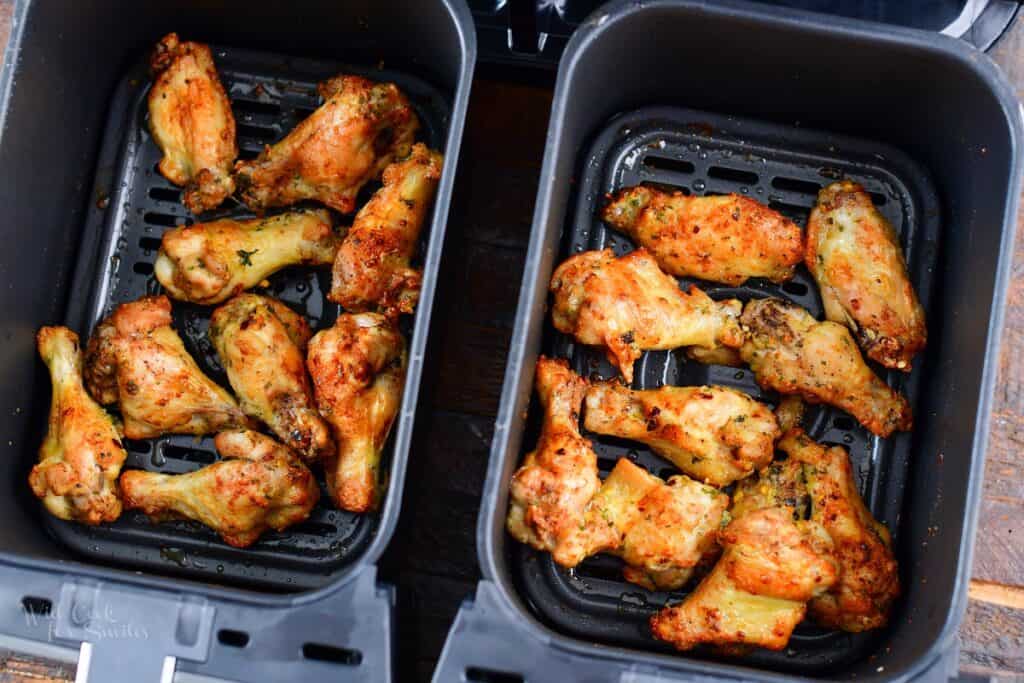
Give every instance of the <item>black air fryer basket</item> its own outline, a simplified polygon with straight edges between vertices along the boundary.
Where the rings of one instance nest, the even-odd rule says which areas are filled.
[[[962,42],[932,33],[729,1],[609,2],[579,26],[560,64],[529,249],[476,539],[484,580],[456,618],[434,678],[439,681],[537,680],[652,681],[701,679],[786,680],[798,677],[882,680],[946,680],[958,667],[956,632],[965,608],[1000,325],[1009,270],[1021,169],[1017,153],[1022,124],[1016,98],[988,57]],[[684,595],[649,593],[620,580],[618,560],[598,557],[569,572],[510,538],[505,529],[509,479],[538,436],[533,377],[538,353],[567,357],[578,372],[615,376],[602,356],[553,331],[547,318],[548,284],[554,267],[571,253],[608,246],[622,254],[634,246],[594,217],[606,191],[650,181],[695,194],[738,192],[764,202],[804,225],[819,188],[843,176],[862,183],[900,235],[912,278],[928,314],[929,346],[909,376],[889,372],[885,378],[909,397],[916,417],[913,432],[877,440],[840,411],[814,406],[805,423],[812,437],[849,448],[862,493],[873,513],[893,530],[904,590],[887,628],[856,636],[800,625],[786,650],[726,660],[707,652],[677,653],[650,637],[646,619],[667,602]],[[769,401],[746,370],[693,364],[678,352],[649,352],[637,363],[635,388],[711,383],[733,386]],[[780,286],[755,282],[740,288],[710,287],[711,296],[784,296],[821,317],[821,302],[814,282],[802,268],[797,278]],[[635,444],[590,435],[605,473],[624,455],[664,477],[672,471],[668,463]]]
[[[433,298],[475,56],[475,36],[469,11],[461,0],[260,3],[222,2],[136,2],[26,0],[16,3],[0,89],[0,188],[13,241],[0,259],[5,286],[0,297],[0,322],[7,350],[0,368],[6,446],[0,563],[0,646],[67,659],[80,649],[79,681],[166,681],[175,670],[239,680],[337,678],[379,681],[391,678],[394,588],[376,581],[376,563],[392,535],[398,517]],[[282,137],[317,106],[316,82],[345,71],[396,83],[409,97],[421,121],[420,139],[445,154],[446,162],[432,216],[419,246],[424,280],[418,310],[403,328],[410,345],[404,397],[381,467],[388,486],[379,511],[361,516],[333,509],[326,494],[307,522],[281,533],[267,534],[249,550],[230,548],[209,530],[188,521],[155,525],[131,511],[112,524],[90,529],[46,516],[25,482],[45,430],[50,391],[47,373],[35,359],[34,330],[45,324],[68,324],[84,338],[115,305],[158,290],[152,267],[163,231],[192,219],[180,202],[180,192],[154,169],[160,155],[146,128],[147,56],[156,41],[168,32],[210,44],[236,117],[241,158],[249,158]],[[128,467],[171,472],[189,471],[217,458],[209,438],[167,437],[150,442],[128,442]],[[304,313],[315,328],[329,327],[339,309],[324,300],[330,273],[292,268],[269,278],[268,291]],[[210,308],[175,303],[175,326],[204,370],[224,382],[206,335]],[[231,203],[201,218],[246,215]]]

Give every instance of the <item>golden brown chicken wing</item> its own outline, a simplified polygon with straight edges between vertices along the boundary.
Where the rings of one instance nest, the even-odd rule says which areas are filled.
[[[637,391],[624,387],[616,381],[595,383],[587,390],[584,426],[589,431],[638,441],[646,444],[689,476],[715,486],[725,486],[750,474],[770,462],[774,452],[774,443],[780,435],[775,416],[769,408],[741,392],[718,386],[679,387],[666,385],[658,389]]]
[[[170,475],[137,470],[126,471],[120,479],[126,509],[140,509],[156,521],[184,518],[197,521],[216,531],[227,544],[237,547],[249,547],[268,529],[281,530],[305,520],[319,499],[319,488],[311,472],[285,448],[268,437],[251,431],[231,431],[218,434],[214,442],[223,460],[187,474]]]
[[[324,265],[332,262],[341,241],[332,229],[329,215],[326,210],[291,211],[268,218],[243,220],[223,219],[191,226],[179,226],[164,233],[154,268],[157,279],[174,299],[209,305],[220,303],[245,290],[256,286],[275,272],[291,265]]]
[[[181,339],[171,326],[171,304],[165,296],[154,296],[121,305],[97,327],[87,347],[85,359],[85,380],[90,392],[101,404],[118,403],[124,420],[124,433],[128,438],[141,439],[172,433],[201,435],[250,425],[250,421],[228,393],[204,374],[186,350]]]
[[[211,318],[209,334],[244,412],[268,425],[281,441],[308,462],[316,462],[334,456],[335,446],[329,428],[317,411],[306,371],[305,350],[311,335],[308,323],[301,316],[277,300],[253,294],[241,294],[215,310]]]
[[[815,598],[810,605],[812,617],[825,626],[855,632],[882,627],[887,623],[892,604],[900,592],[897,564],[893,554],[890,534],[885,526],[874,519],[860,496],[847,452],[840,446],[825,447],[816,443],[798,429],[789,432],[778,445],[791,459],[803,463],[811,506],[811,519],[822,524],[834,542],[836,555],[841,569],[839,580],[829,591]]]
[[[803,236],[800,227],[779,213],[751,199],[734,194],[718,196],[687,196],[680,192],[668,193],[645,185],[625,189],[616,194],[602,212],[602,220],[627,234],[650,252],[664,271],[673,275],[738,285],[755,276],[781,282],[790,279],[796,266],[804,257]]]
[[[896,430],[910,430],[912,422],[911,410],[905,398],[879,379],[865,363],[849,332],[844,326],[830,321],[819,322],[800,306],[778,299],[767,298],[748,301],[741,318],[746,338],[740,350],[741,356],[754,372],[757,382],[763,387],[784,394],[796,394],[813,403],[827,403],[847,411],[875,435],[886,437]]]
[[[266,148],[254,161],[241,161],[236,164],[236,178],[244,202],[254,210],[290,205],[305,199],[316,200],[343,213],[353,212],[358,192],[365,183],[378,177],[385,167],[393,161],[408,155],[418,123],[415,113],[405,97],[394,84],[373,82],[362,77],[342,75],[319,84],[319,91],[325,102],[281,141]]]
[[[442,155],[416,143],[409,158],[392,164],[385,169],[383,176],[384,184],[360,210],[334,261],[332,289],[327,297],[353,313],[375,309],[390,316],[413,312],[418,299],[422,273],[409,265],[441,175]]]
[[[566,361],[542,356],[537,361],[535,386],[544,414],[542,429],[536,448],[526,455],[523,463],[513,476],[510,487],[510,507],[506,526],[513,537],[540,550],[550,551],[558,562],[572,566],[586,556],[586,551],[577,551],[573,537],[583,529],[585,507],[601,486],[595,456],[590,441],[580,435],[577,424],[587,382],[572,371]],[[568,555],[580,555],[573,561]]]
[[[29,486],[50,513],[61,519],[93,525],[117,520],[122,508],[116,481],[126,455],[115,422],[87,393],[82,381],[82,356],[77,335],[66,327],[42,327],[37,336],[38,351],[49,370],[52,383],[52,394],[47,435],[39,451],[39,462],[33,467],[29,476]]]
[[[150,60],[154,81],[148,96],[149,126],[154,140],[164,154],[158,169],[169,181],[186,188],[183,201],[190,211],[197,213],[217,207],[234,192],[235,186],[231,174],[232,165],[238,153],[235,135],[235,123],[229,100],[217,74],[210,48],[202,43],[180,42],[176,33],[169,33],[157,45]]]
[[[832,184],[822,189],[808,222],[806,264],[818,283],[828,319],[848,326],[856,335],[867,356],[887,367],[910,372],[913,356],[925,347],[927,335],[924,312],[909,278],[898,237],[893,227],[875,207],[868,192],[849,180]]]
[[[316,334],[308,345],[308,368],[314,382],[315,396],[321,413],[333,429],[337,448],[336,455],[325,459],[324,466],[328,490],[337,507],[354,512],[363,512],[376,507],[379,502],[379,463],[385,442],[401,403],[407,360],[405,340],[395,324],[378,313],[342,314],[332,327]]]
[[[803,464],[793,458],[773,462],[755,474],[737,483],[732,499],[732,504],[729,511],[733,519],[738,519],[754,511],[766,508],[784,507],[791,510],[794,520],[806,519],[809,513],[810,505]]]
[[[805,616],[806,602],[820,595],[836,582],[838,572],[829,537],[817,523],[808,521],[794,522],[790,510],[783,508],[765,508],[750,513],[732,522],[720,535],[723,553],[713,570],[682,603],[664,609],[650,618],[653,636],[684,651],[704,642],[731,649],[758,646],[776,650],[784,649],[794,628]]]
[[[574,335],[581,343],[607,347],[609,360],[619,368],[627,383],[632,383],[634,363],[645,350],[697,346],[713,348],[719,345],[738,347],[740,333],[737,321],[741,303],[735,300],[717,302],[694,286],[687,292],[681,291],[675,279],[661,271],[649,253],[641,248],[619,258],[609,249],[585,252],[570,257],[555,269],[550,286],[554,299],[551,318],[558,331]]]

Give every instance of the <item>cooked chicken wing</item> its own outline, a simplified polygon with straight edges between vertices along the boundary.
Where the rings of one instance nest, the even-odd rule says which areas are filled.
[[[353,313],[375,309],[392,316],[402,313],[412,313],[418,299],[422,273],[409,265],[441,175],[442,155],[416,143],[409,158],[392,164],[385,169],[383,176],[384,184],[360,210],[334,261],[332,289],[327,297]]]
[[[589,431],[633,440],[649,445],[655,452],[669,460],[687,475],[715,486],[725,486],[752,473],[771,461],[779,431],[775,416],[769,408],[741,392],[718,386],[681,387],[665,386],[658,389],[637,391],[624,387],[616,381],[595,383],[587,390],[584,426]]]
[[[154,268],[157,279],[174,299],[209,305],[220,303],[245,290],[256,286],[275,272],[291,265],[324,265],[333,262],[340,240],[332,228],[327,210],[310,211],[295,211],[265,218],[244,220],[224,219],[188,226],[179,226],[164,233]]]
[[[828,319],[848,326],[856,335],[867,356],[887,367],[910,372],[913,356],[925,347],[927,335],[924,312],[909,278],[898,237],[893,227],[875,207],[870,196],[862,187],[850,181],[842,181],[823,188],[808,221],[806,264],[818,283]]]
[[[737,285],[752,277],[760,277],[780,282],[790,279],[804,255],[803,236],[800,227],[779,213],[751,199],[734,194],[718,196],[687,196],[680,192],[670,193],[646,186],[639,186],[621,190],[602,211],[602,219],[649,250],[662,269],[669,274]]]
[[[121,305],[97,327],[87,347],[85,359],[85,380],[90,392],[101,404],[118,403],[124,420],[124,433],[128,438],[143,439],[170,433],[203,435],[227,429],[249,426],[250,421],[228,393],[204,374],[186,350],[181,339],[171,326],[171,303],[165,296],[154,296]]]
[[[733,649],[756,646],[779,650],[785,647],[794,628],[805,616],[806,602],[820,595],[836,582],[838,572],[829,537],[817,523],[808,521],[794,522],[790,510],[783,508],[767,508],[752,512],[732,522],[720,535],[724,553],[712,571],[682,603],[664,609],[650,619],[654,637],[672,643],[677,649],[686,650],[704,642]]]
[[[900,592],[897,564],[893,554],[890,534],[885,526],[874,519],[860,496],[847,452],[840,446],[827,447],[817,444],[798,429],[789,432],[778,445],[793,460],[803,463],[811,506],[811,519],[822,524],[834,542],[836,555],[841,569],[839,580],[830,590],[814,599],[810,605],[812,617],[825,626],[855,632],[882,627],[887,623],[892,604]]]
[[[365,512],[379,504],[379,466],[382,449],[400,406],[405,376],[407,358],[405,341],[395,324],[377,313],[342,314],[332,327],[316,334],[308,345],[308,368],[313,380],[316,399],[321,413],[333,429],[337,448],[336,455],[327,457],[324,463],[328,491],[339,508],[355,512]]]
[[[732,497],[730,512],[732,519],[738,519],[754,511],[766,508],[784,507],[791,510],[794,520],[807,519],[811,507],[802,462],[792,458],[773,462],[752,476],[738,482]]]
[[[188,474],[170,475],[137,470],[125,471],[120,480],[126,509],[140,509],[156,521],[183,518],[197,521],[216,531],[227,544],[237,547],[249,547],[268,529],[281,530],[305,520],[319,499],[319,488],[311,472],[285,448],[268,437],[252,431],[231,431],[218,434],[213,442],[224,459]]]
[[[513,537],[540,550],[551,551],[556,561],[572,567],[589,553],[577,549],[578,542],[572,537],[584,528],[584,512],[587,504],[597,492],[601,484],[598,474],[596,456],[589,441],[579,434],[578,420],[587,383],[570,369],[567,361],[541,356],[537,361],[535,387],[545,416],[536,448],[526,455],[523,463],[513,476],[510,487],[510,504],[507,527]]]
[[[418,123],[415,113],[408,101],[394,84],[373,82],[362,77],[342,75],[320,84],[319,91],[325,102],[282,140],[266,148],[254,161],[241,161],[236,164],[236,180],[242,192],[242,200],[253,210],[289,205],[305,199],[313,199],[343,213],[353,212],[358,192],[365,183],[378,177],[385,167],[393,161],[408,155]]]
[[[641,248],[619,258],[609,249],[581,253],[568,258],[555,270],[550,286],[554,299],[552,321],[559,331],[573,335],[584,344],[603,346],[609,350],[609,360],[619,368],[627,383],[632,383],[634,363],[645,350],[697,346],[713,348],[721,344],[734,347],[739,345],[740,332],[737,322],[741,303],[735,300],[717,302],[694,286],[687,292],[681,291],[675,279],[661,271],[649,253]]]
[[[234,192],[235,186],[231,174],[232,165],[238,154],[235,133],[235,123],[229,100],[217,74],[210,48],[204,44],[192,42],[180,42],[176,33],[169,33],[157,45],[150,60],[154,81],[148,96],[149,126],[154,140],[164,154],[158,169],[169,181],[186,188],[183,201],[190,211],[197,213],[217,207]]]
[[[743,360],[749,364],[761,386],[785,394],[796,394],[813,403],[823,402],[844,409],[875,435],[886,437],[896,430],[910,430],[912,422],[911,410],[906,399],[880,380],[865,363],[849,332],[844,326],[830,321],[819,322],[800,306],[778,299],[766,298],[748,301],[740,318],[747,336],[740,350]]]
[[[219,307],[212,313],[209,334],[244,413],[264,421],[281,441],[308,462],[316,462],[332,456],[336,449],[329,428],[317,411],[305,366],[305,350],[312,333],[305,319],[277,300],[253,294],[241,294]]]
[[[29,476],[30,487],[49,512],[60,519],[94,525],[117,520],[122,508],[116,481],[126,455],[115,422],[86,392],[82,379],[82,356],[77,335],[66,327],[43,327],[37,335],[38,352],[49,369],[52,383],[52,395],[47,434],[39,452],[39,462],[33,467]]]

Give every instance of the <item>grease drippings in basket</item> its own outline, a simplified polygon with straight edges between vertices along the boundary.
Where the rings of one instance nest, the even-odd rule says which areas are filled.
[[[684,651],[705,643],[733,655],[758,647],[783,650],[797,624],[808,614],[822,626],[854,632],[885,626],[900,587],[889,531],[874,519],[859,494],[847,450],[814,442],[800,428],[802,401],[827,404],[845,411],[882,439],[913,426],[908,400],[877,377],[861,353],[887,367],[909,373],[912,359],[926,344],[925,319],[894,231],[859,185],[843,180],[821,190],[806,232],[774,210],[738,195],[693,197],[645,186],[625,189],[609,200],[601,218],[640,244],[619,258],[611,249],[573,254],[555,270],[551,283],[553,327],[582,344],[602,348],[629,385],[634,363],[648,350],[685,348],[691,361],[750,367],[760,388],[785,396],[777,411],[732,388],[709,386],[632,390],[615,382],[592,382],[574,373],[566,360],[540,357],[535,382],[543,412],[540,438],[512,479],[507,528],[517,540],[549,553],[559,565],[572,568],[594,553],[607,552],[624,559],[623,578],[651,590],[677,590],[702,576],[688,597],[650,617],[652,635]],[[737,285],[752,277],[787,281],[802,260],[822,291],[826,320],[820,321],[798,305],[775,297],[714,300],[695,285],[683,292],[673,275]],[[596,453],[580,429],[580,416],[587,431],[642,442],[682,471],[666,482],[623,458],[602,482]]]
[[[38,336],[39,352],[50,369],[53,388],[48,432],[29,485],[51,515],[89,525],[117,520],[123,508],[140,508],[155,521],[184,517],[210,526],[230,545],[247,548],[267,529],[281,530],[305,520],[320,496],[313,472],[323,469],[330,497],[339,509],[364,513],[380,504],[379,458],[400,403],[406,367],[406,343],[396,321],[416,309],[421,273],[409,265],[441,175],[442,155],[415,141],[420,122],[398,86],[343,74],[319,84],[323,104],[283,138],[250,161],[239,161],[233,113],[207,45],[181,41],[172,32],[158,43],[151,60],[154,82],[148,96],[150,133],[163,154],[158,171],[184,190],[182,201],[195,214],[213,209],[235,194],[258,218],[225,218],[173,228],[164,234],[153,271],[170,298],[216,308],[208,333],[235,395],[205,376],[171,324],[171,300],[163,294],[122,303],[95,330],[83,355],[76,334],[66,328],[43,327]],[[284,267],[334,265],[330,299],[346,308],[331,327],[314,335],[307,320],[278,299],[247,292]],[[223,459],[189,474],[169,475],[133,470],[120,473],[127,455],[121,439],[150,439],[166,434],[212,435]],[[299,201],[316,202],[342,214],[358,210],[348,231],[337,227],[328,209],[294,208]],[[384,183],[362,207],[356,207],[360,189],[375,179]],[[111,417],[103,405],[117,405],[121,420]],[[286,207],[284,213],[262,216],[270,207]]]

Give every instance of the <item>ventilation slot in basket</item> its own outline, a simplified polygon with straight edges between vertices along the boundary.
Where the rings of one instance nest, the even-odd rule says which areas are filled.
[[[220,629],[217,634],[218,642],[229,647],[242,648],[246,647],[249,642],[250,638],[247,632],[230,629]]]
[[[362,653],[356,650],[315,643],[306,643],[301,647],[304,658],[349,666],[358,666],[362,660]]]
[[[476,667],[470,667],[465,670],[465,680],[469,683],[525,683],[525,679],[521,675]]]
[[[754,185],[758,182],[759,178],[758,174],[752,172],[724,167],[714,166],[708,169],[707,176],[711,178],[733,182],[745,185]]]

